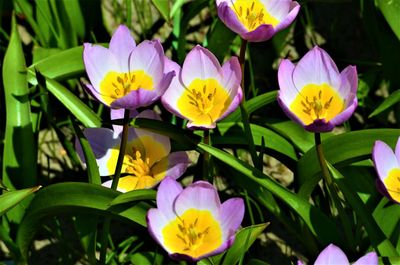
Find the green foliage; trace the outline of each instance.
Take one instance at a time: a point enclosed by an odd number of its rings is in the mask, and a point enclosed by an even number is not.
[[[216,256],[203,259],[197,263],[206,265],[245,264],[295,264],[298,257],[312,262],[321,250],[330,243],[338,244],[354,260],[372,249],[378,252],[381,264],[398,264],[400,249],[400,207],[377,192],[375,185],[376,174],[371,159],[372,146],[378,139],[394,147],[399,137],[400,102],[398,63],[400,59],[400,4],[397,0],[353,1],[332,0],[328,1],[300,1],[301,9],[295,23],[266,42],[248,43],[244,61],[244,104],[212,128],[207,141],[203,130],[186,130],[186,121],[169,113],[159,101],[147,107],[160,113],[164,120],[130,119],[129,126],[165,135],[172,140],[172,151],[189,151],[192,164],[181,179],[184,186],[205,176],[215,184],[223,201],[232,197],[244,197],[246,204],[245,218],[231,248]],[[0,178],[0,238],[7,250],[0,249],[0,263],[12,260],[17,264],[51,264],[98,263],[95,253],[102,252],[107,264],[189,264],[174,262],[147,232],[146,212],[156,205],[157,188],[122,193],[102,186],[95,154],[82,132],[84,128],[99,128],[122,124],[123,120],[111,120],[109,110],[87,93],[84,85],[89,83],[82,56],[84,42],[107,44],[114,29],[122,22],[127,25],[138,43],[146,39],[160,39],[167,57],[181,65],[191,48],[199,44],[210,50],[221,63],[240,53],[240,38],[219,19],[214,0],[131,0],[117,1],[39,0],[0,1],[0,55],[2,70],[0,105],[0,159],[2,170]],[[318,161],[314,135],[286,117],[277,104],[278,87],[277,70],[282,57],[295,62],[316,44],[328,51],[341,70],[349,64],[356,65],[359,76],[358,107],[351,119],[334,131],[321,135],[324,154],[332,184]],[[31,247],[41,240],[46,240],[63,250],[48,256],[57,256],[57,260],[36,261],[35,255],[42,251]],[[75,149],[75,141],[82,145],[86,166],[81,165]],[[279,239],[270,240],[269,232]]]

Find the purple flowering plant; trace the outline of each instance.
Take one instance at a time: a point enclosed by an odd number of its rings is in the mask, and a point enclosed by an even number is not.
[[[397,17],[400,9],[394,1],[221,0],[139,0],[111,1],[45,0],[37,1],[16,0],[0,3],[1,124],[0,129],[0,264],[190,264],[209,265],[246,264],[346,264],[400,264],[399,238],[400,206],[400,136],[399,93],[400,77],[398,73],[400,29]]]

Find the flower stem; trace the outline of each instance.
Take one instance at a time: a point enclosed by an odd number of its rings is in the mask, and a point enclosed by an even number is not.
[[[322,146],[320,133],[315,133],[314,136],[317,155],[321,169],[324,180],[326,184],[327,193],[331,200],[330,205],[331,203],[331,211],[335,209],[337,210],[339,218],[343,226],[344,231],[344,235],[349,245],[352,245],[352,225],[341,203],[339,196],[340,191],[338,190],[337,186],[335,186],[333,182],[332,177],[327,166]]]
[[[256,168],[262,171],[262,164],[258,158],[252,135],[249,118],[249,115],[245,106],[245,90],[243,93],[243,98],[240,104],[240,108],[242,120],[245,136],[247,140],[249,146],[249,150],[253,164]],[[245,84],[244,79],[245,71],[244,73],[245,65],[245,57],[247,44],[247,40],[242,39],[242,40],[239,57],[239,61],[241,66],[242,76],[241,86],[244,91],[244,86]]]
[[[129,114],[129,110],[125,108],[123,123],[123,127],[121,140],[120,149],[117,161],[117,163],[112,183],[111,189],[116,190],[118,186],[118,182],[121,174],[121,171],[125,154],[126,147],[128,136]],[[100,240],[101,245],[100,256],[100,264],[106,264],[106,258],[108,238],[111,222],[111,217],[105,217]]]
[[[210,180],[209,170],[209,166],[210,156],[208,152],[204,152],[203,155],[203,180]],[[203,141],[203,143],[209,145],[210,143],[210,134],[209,130],[204,130]]]

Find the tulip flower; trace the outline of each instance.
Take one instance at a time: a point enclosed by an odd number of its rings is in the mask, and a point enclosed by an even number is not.
[[[350,262],[349,262],[347,257],[343,251],[338,247],[332,244],[328,246],[320,253],[315,262],[314,265],[350,265]],[[378,258],[376,253],[374,252],[370,252],[362,257],[356,261],[353,265],[377,265],[378,263]],[[298,260],[298,265],[303,265],[303,262],[299,261]]]
[[[216,127],[216,122],[222,119],[237,108],[241,101],[243,96],[242,88],[240,87],[241,77],[241,70],[239,62],[237,58],[233,57],[229,60],[221,67],[217,59],[209,50],[198,45],[190,51],[185,60],[181,69],[179,65],[167,59],[166,59],[166,68],[170,71],[175,71],[176,75],[171,82],[169,87],[161,98],[162,102],[166,109],[178,116],[189,121],[187,127],[192,128],[208,129]]]
[[[385,196],[394,201],[400,204],[400,138],[399,138],[396,145],[395,152],[385,143],[381,141],[376,141],[373,148],[372,155],[375,168],[379,177],[377,180],[377,187],[380,192]]]
[[[136,44],[127,27],[121,24],[113,35],[108,48],[98,45],[93,45],[89,43],[84,44],[83,58],[86,70],[91,83],[86,85],[88,92],[101,102],[109,107],[114,108],[135,109],[139,107],[148,106],[160,98],[169,84],[174,74],[173,72],[164,73],[164,51],[159,41],[145,41],[136,46]]]
[[[295,65],[287,59],[281,61],[278,71],[279,90],[278,101],[284,112],[293,120],[299,123],[307,130],[313,132],[324,132],[333,130],[334,127],[341,124],[350,118],[358,105],[356,93],[358,82],[356,66],[348,66],[340,74],[336,65],[329,55],[322,49],[318,47],[314,47]]]
[[[183,190],[179,183],[173,179],[167,177],[161,183],[158,189],[157,196],[157,208],[150,209],[147,214],[147,222],[149,231],[152,236],[168,253],[174,259],[182,259],[192,261],[197,261],[203,258],[221,253],[231,246],[235,238],[235,234],[241,223],[244,215],[244,201],[240,198],[232,198],[221,204],[216,188],[209,183],[204,181],[200,181],[193,183]]]
[[[242,38],[251,42],[260,42],[268,40],[276,33],[290,25],[296,17],[301,6],[295,1],[289,0],[216,0],[218,15],[225,25],[233,31],[240,35]]]
[[[129,128],[127,145],[121,172],[122,176],[119,180],[117,190],[124,192],[140,189],[152,188],[167,176],[174,178],[179,178],[185,171],[189,163],[188,158],[185,152],[174,152],[170,153],[170,138],[140,129]],[[106,128],[86,128],[83,133],[89,142],[95,155],[99,170],[100,176],[105,176],[114,175],[120,148],[121,136],[121,126],[115,126],[113,130]],[[157,114],[149,110],[145,110],[136,117],[143,118],[160,119]],[[80,158],[84,161],[83,153],[80,145],[77,143],[76,148]],[[108,181],[102,184],[107,187],[111,187],[112,181]]]

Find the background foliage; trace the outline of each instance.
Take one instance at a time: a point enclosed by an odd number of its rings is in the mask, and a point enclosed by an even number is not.
[[[239,109],[221,122],[211,135],[212,146],[200,143],[201,133],[186,130],[183,121],[170,115],[158,102],[152,107],[160,112],[164,122],[137,119],[132,121],[131,126],[145,128],[169,136],[173,141],[173,150],[196,150],[200,153],[209,152],[212,156],[212,172],[222,197],[243,196],[246,201],[246,214],[243,227],[233,248],[223,255],[204,260],[199,264],[290,264],[300,258],[313,261],[320,250],[330,243],[340,246],[352,260],[371,250],[377,251],[383,263],[397,261],[400,251],[400,208],[378,194],[374,184],[376,176],[370,159],[373,144],[378,138],[393,147],[399,136],[400,80],[398,63],[400,59],[400,3],[388,0],[304,0],[295,23],[266,42],[248,44],[245,79],[246,105],[249,112],[253,138],[263,166],[257,169],[249,163],[248,144],[243,141],[244,135]],[[89,96],[81,87],[87,80],[82,59],[83,42],[108,43],[111,34],[118,24],[124,23],[130,28],[137,42],[147,39],[160,39],[168,57],[182,64],[188,51],[196,44],[201,44],[213,52],[221,61],[239,52],[240,39],[219,21],[214,0],[124,0],[84,1],[74,0],[0,1],[0,52],[2,71],[0,102],[1,174],[0,219],[0,261],[13,260],[17,263],[42,264],[45,259],[51,264],[95,264],[96,230],[102,226],[103,216],[114,216],[107,259],[108,264],[164,264],[171,262],[163,250],[157,246],[147,233],[145,218],[146,210],[154,206],[155,191],[151,190],[121,194],[101,186],[95,162],[88,147],[88,170],[83,169],[73,146],[75,135],[86,145],[80,130],[85,127],[110,127],[109,110]],[[359,73],[358,106],[355,114],[343,127],[323,135],[323,146],[336,184],[341,208],[331,209],[325,190],[318,183],[321,178],[312,135],[288,119],[276,104],[277,68],[280,58],[288,58],[295,61],[315,45],[319,45],[329,52],[341,70],[349,64],[356,65]],[[188,183],[193,175],[201,174],[201,163],[194,163],[185,174],[183,182]]]

